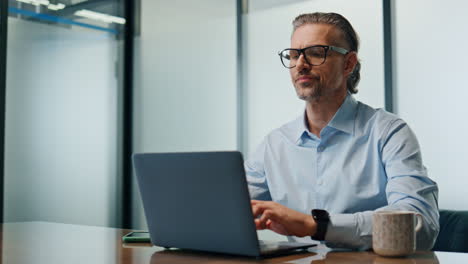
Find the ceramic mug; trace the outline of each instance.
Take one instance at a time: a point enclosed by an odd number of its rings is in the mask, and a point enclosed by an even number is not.
[[[422,227],[422,221],[423,223],[422,215],[418,213],[409,211],[378,211],[373,213],[373,249],[376,254],[383,256],[392,256],[392,257],[409,255],[415,252],[416,248],[416,234]]]

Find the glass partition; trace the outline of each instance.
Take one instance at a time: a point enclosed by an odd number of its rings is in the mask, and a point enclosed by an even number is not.
[[[8,3],[4,1],[0,1],[0,151],[0,214],[0,222],[3,222],[4,195],[4,137],[4,130],[5,108],[5,79],[6,71],[5,67],[6,61],[6,45],[7,15]]]
[[[45,221],[118,227],[119,221],[117,206],[118,196],[118,107],[121,78],[122,38],[124,24],[122,2],[117,0],[80,0],[9,0],[7,67],[7,83],[5,137],[5,221]]]

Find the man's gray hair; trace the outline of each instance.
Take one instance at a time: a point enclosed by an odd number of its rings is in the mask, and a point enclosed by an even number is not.
[[[357,52],[359,47],[359,39],[355,31],[350,23],[346,18],[339,14],[335,13],[325,13],[317,12],[315,13],[301,14],[294,19],[293,23],[293,32],[299,27],[306,24],[325,24],[334,26],[339,29],[342,33],[345,41],[348,46],[349,51],[353,51]],[[347,88],[349,92],[354,94],[358,92],[357,88],[360,78],[360,71],[361,65],[359,59],[353,71],[348,78],[347,83]]]

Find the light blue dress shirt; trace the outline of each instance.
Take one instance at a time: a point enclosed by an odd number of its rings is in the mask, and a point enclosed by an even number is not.
[[[438,185],[429,178],[422,162],[420,147],[414,134],[406,123],[396,116],[381,109],[376,109],[355,100],[353,96],[349,94],[327,126],[322,129],[320,138],[311,133],[306,126],[305,114],[273,131],[267,136],[245,164],[251,199],[271,200],[298,211],[308,214],[314,209],[326,209],[330,214],[330,221],[325,239],[329,246],[365,249],[372,247],[372,215],[374,210],[400,210],[420,212],[424,219],[423,227],[417,235],[417,248],[427,250],[432,248],[439,230],[438,195]],[[291,241],[310,241],[310,238],[289,237]]]

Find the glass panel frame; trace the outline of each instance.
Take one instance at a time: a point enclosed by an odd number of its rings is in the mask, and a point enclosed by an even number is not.
[[[4,195],[4,143],[5,129],[5,107],[6,85],[6,54],[7,42],[6,38],[7,34],[7,14],[8,2],[4,1],[0,1],[0,152],[1,150],[0,157],[0,223],[3,223]]]

